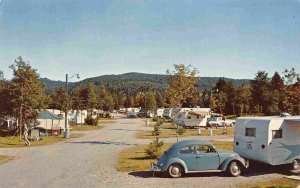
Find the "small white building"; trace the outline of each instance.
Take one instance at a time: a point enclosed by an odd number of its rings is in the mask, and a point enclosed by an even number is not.
[[[266,163],[272,165],[276,165],[287,164],[295,162],[300,163],[300,116],[295,117],[252,117],[238,118],[236,122],[234,137],[234,151],[238,153],[242,157],[246,159]]]
[[[87,119],[87,114],[88,114],[87,110],[72,110],[74,111],[69,111],[68,114],[68,119],[71,121],[76,123],[77,124],[81,124],[85,123],[86,117]]]

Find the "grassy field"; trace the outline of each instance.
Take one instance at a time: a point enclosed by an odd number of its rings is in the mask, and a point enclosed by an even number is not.
[[[162,138],[176,137],[176,129],[172,126],[168,124],[164,124],[161,126],[160,133],[159,137]],[[192,136],[209,136],[210,134],[210,130],[208,129],[201,129],[201,135],[198,134],[198,129],[187,129],[187,131],[182,135],[178,135],[179,137]],[[141,131],[136,134],[136,137],[140,139],[153,139],[157,137],[152,135],[152,131]],[[224,135],[222,127],[217,129],[213,129],[213,135]],[[232,127],[228,127],[227,131],[227,135],[233,135],[234,133],[234,128]]]
[[[98,120],[98,124],[113,124],[117,122],[117,121],[113,119],[101,118]]]
[[[4,155],[0,155],[0,165],[8,162],[14,159],[14,157]]]
[[[103,126],[99,126],[98,124],[98,126],[86,125],[82,125],[80,126],[76,126],[72,127],[72,131],[85,131],[98,130],[102,128],[103,128]]]
[[[142,145],[144,146],[133,147],[123,150],[119,153],[118,159],[117,170],[120,171],[124,172],[143,171],[149,171],[149,166],[150,162],[156,162],[156,160],[152,159],[148,159],[145,157],[146,153],[145,152],[145,147],[148,145]],[[212,141],[212,143],[217,147],[215,148],[222,149],[233,150],[233,144],[232,142],[228,142]],[[170,147],[173,144],[168,143],[163,146],[163,151]]]
[[[284,178],[281,178],[272,180],[266,181],[264,181],[253,184],[246,184],[235,188],[296,188],[300,183],[300,181]]]
[[[9,136],[7,137],[0,137],[0,148],[10,148],[25,147],[24,142],[24,140],[19,140],[19,136],[15,136],[11,137]],[[31,147],[34,146],[40,146],[52,144],[63,141],[65,141],[62,134],[58,136],[49,136],[41,137],[41,140],[39,141],[32,141],[31,143]],[[70,134],[70,138],[77,138],[83,135],[79,134]]]
[[[150,162],[156,162],[156,160],[154,159],[149,159],[145,157],[145,149],[146,145],[141,146],[133,147],[124,150],[119,153],[118,159],[117,170],[120,171],[124,172],[143,171],[148,171]],[[171,144],[165,144],[163,147],[163,151],[167,149]]]

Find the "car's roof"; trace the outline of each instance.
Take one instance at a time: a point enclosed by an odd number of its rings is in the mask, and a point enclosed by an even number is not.
[[[207,145],[211,145],[211,142],[206,140],[182,140],[184,141],[180,141],[175,144],[174,143],[174,148],[181,148],[188,145],[200,144]]]

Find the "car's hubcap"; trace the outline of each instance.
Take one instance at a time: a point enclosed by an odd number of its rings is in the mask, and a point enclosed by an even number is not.
[[[174,175],[178,175],[180,171],[180,170],[178,167],[174,167],[171,169],[171,173]]]
[[[239,171],[239,167],[236,165],[232,167],[232,172],[234,173],[238,173]]]
[[[297,169],[299,166],[299,164],[297,160],[295,160],[294,159],[293,164],[294,169]]]

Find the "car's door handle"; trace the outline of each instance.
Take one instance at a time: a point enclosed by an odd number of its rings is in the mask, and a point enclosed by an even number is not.
[[[202,158],[199,156],[195,157],[198,158]]]

